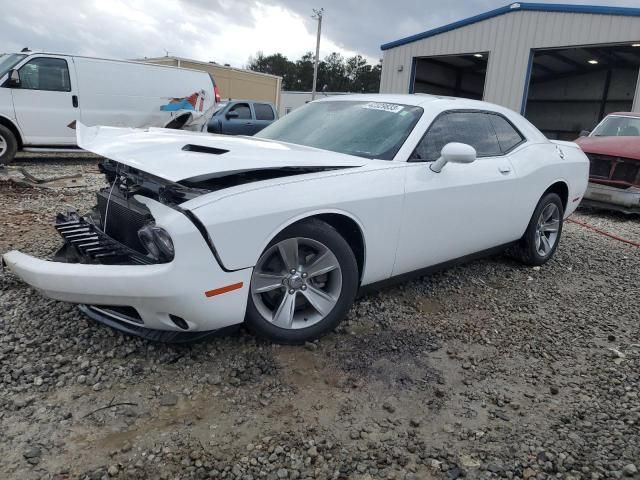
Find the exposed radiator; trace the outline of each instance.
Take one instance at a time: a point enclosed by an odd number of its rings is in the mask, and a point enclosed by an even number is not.
[[[98,207],[101,219],[101,227],[105,234],[127,246],[143,254],[147,253],[140,241],[137,232],[145,225],[153,219],[148,209],[142,204],[132,198],[128,199],[113,194],[109,200],[109,190],[104,190],[97,193]],[[106,226],[104,222],[106,217]]]

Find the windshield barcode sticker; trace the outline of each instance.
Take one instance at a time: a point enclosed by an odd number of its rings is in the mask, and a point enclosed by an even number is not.
[[[404,106],[400,105],[388,103],[370,102],[363,106],[363,108],[375,110],[380,110],[392,113],[397,113],[403,110]]]

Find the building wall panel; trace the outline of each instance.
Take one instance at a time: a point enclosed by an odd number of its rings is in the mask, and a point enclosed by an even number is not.
[[[618,43],[640,41],[640,17],[620,16],[596,14],[523,11],[515,11],[509,13],[387,50],[383,51],[383,67],[380,91],[384,93],[407,93],[409,88],[412,62],[414,57],[467,54],[486,51],[490,52],[484,99],[520,111],[527,79],[530,51],[535,49]],[[398,72],[400,64],[404,70]],[[636,98],[640,95],[637,91]]]

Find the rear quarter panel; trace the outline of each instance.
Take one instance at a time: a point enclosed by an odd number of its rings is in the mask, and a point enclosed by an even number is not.
[[[561,145],[557,145],[549,141],[526,144],[512,156],[512,162],[517,178],[520,201],[514,205],[519,211],[520,225],[519,230],[524,233],[538,202],[546,190],[555,183],[562,182],[568,186],[568,197],[565,218],[575,211],[586,190],[588,181],[589,163],[587,158],[577,145],[566,142]]]
[[[263,250],[276,235],[288,226],[302,219],[325,213],[334,213],[344,215],[354,220],[359,226],[364,236],[365,250],[365,265],[362,280],[365,284],[389,278],[393,267],[400,223],[404,188],[403,163],[373,161],[368,166],[322,174],[318,176],[306,175],[267,185],[263,182],[229,189],[226,195],[211,202],[193,209],[193,213],[204,223],[225,268],[232,270],[254,266]]]

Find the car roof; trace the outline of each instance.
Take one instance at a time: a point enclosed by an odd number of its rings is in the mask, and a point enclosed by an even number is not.
[[[384,102],[423,107],[428,106],[437,106],[442,109],[471,109],[486,110],[500,112],[508,110],[501,106],[482,101],[456,97],[416,93],[414,94],[353,94],[325,97],[315,100],[319,102],[332,101],[355,101]]]
[[[517,112],[496,104],[477,100],[457,97],[432,95],[428,94],[417,93],[415,94],[354,94],[324,97],[315,101],[317,102],[336,101],[352,101],[383,102],[423,107],[426,111],[431,109],[440,111],[451,110],[485,110],[501,114],[511,118],[520,116]]]
[[[608,116],[620,116],[633,117],[640,118],[640,112],[613,112],[607,115]]]
[[[329,102],[354,101],[388,103],[421,107],[432,114],[453,110],[476,110],[492,112],[502,115],[508,119],[530,140],[544,141],[546,137],[534,126],[518,113],[502,106],[482,101],[456,97],[440,96],[425,94],[352,94],[324,97],[313,102]]]
[[[346,95],[330,96],[322,97],[315,100],[319,102],[332,101],[355,101],[384,102],[416,106],[421,106],[439,99],[452,98],[454,97],[440,97],[431,95],[415,94],[348,94]]]

